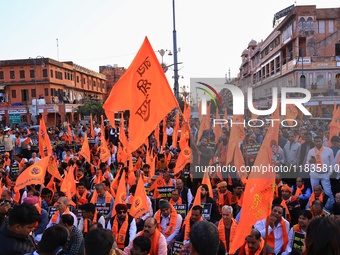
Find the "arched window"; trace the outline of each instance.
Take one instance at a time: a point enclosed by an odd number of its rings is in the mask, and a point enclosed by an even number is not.
[[[307,19],[306,26],[306,30],[311,31],[315,30],[314,29],[313,18],[312,17],[308,17]]]
[[[300,78],[300,87],[302,88],[306,88],[306,76],[305,75],[301,75]]]
[[[320,75],[317,75],[316,82],[317,86],[320,87],[324,87],[325,85],[325,79],[323,75],[322,74],[318,74]]]
[[[299,20],[299,31],[300,31],[304,30],[305,22],[305,18],[303,17],[302,16]]]

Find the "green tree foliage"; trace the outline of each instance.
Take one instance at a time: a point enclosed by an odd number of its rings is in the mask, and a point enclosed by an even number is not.
[[[105,117],[106,119],[103,107],[102,108],[103,104],[102,102],[95,101],[91,101],[93,102],[86,102],[81,106],[78,107],[74,110],[78,113],[82,115],[80,116],[89,115],[90,115],[91,112],[93,117],[97,116],[97,120],[100,120],[100,116],[103,115],[105,120]]]

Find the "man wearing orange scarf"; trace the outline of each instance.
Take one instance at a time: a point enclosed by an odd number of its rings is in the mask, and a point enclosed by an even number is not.
[[[285,219],[290,222],[291,225],[294,225],[298,223],[298,216],[300,212],[300,204],[297,198],[293,196],[292,195],[292,188],[287,185],[288,184],[283,184],[281,188],[281,198],[275,198],[273,204],[279,204],[285,209],[284,214],[285,212]]]
[[[222,241],[227,252],[229,252],[230,243],[231,243],[234,238],[236,231],[237,224],[234,218],[233,217],[233,208],[230,206],[226,205],[222,207],[222,218],[218,223],[218,227],[219,237]]]
[[[107,228],[112,230],[112,233],[114,237],[119,249],[123,249],[129,245],[130,241],[131,241],[135,238],[137,229],[135,219],[127,213],[128,209],[127,205],[125,204],[117,204],[115,207],[116,215],[110,219]]]
[[[236,253],[235,255],[264,255],[264,246],[265,242],[258,230],[254,229],[252,229],[251,233],[246,238],[245,244],[242,246],[240,248]],[[266,247],[266,255],[275,255],[275,253],[273,249],[268,245]]]
[[[257,221],[254,226],[261,234],[263,238],[266,236],[266,224],[267,220],[269,220],[268,228],[267,232],[268,236],[268,243],[270,247],[274,249],[275,254],[285,251],[286,247],[288,243],[288,234],[290,227],[289,222],[283,218],[283,207],[280,205],[274,205],[272,209],[271,213],[268,219],[265,218],[265,219]]]
[[[217,192],[214,192],[214,198],[218,207],[219,212],[221,213],[221,210],[224,205],[231,205],[231,203],[232,193],[228,190],[227,189],[227,183],[226,181],[222,181],[217,184]]]
[[[103,228],[104,226],[105,228],[105,219],[96,209],[94,204],[90,203],[87,203],[80,206],[80,210],[82,211],[82,216],[79,221],[78,228],[81,232],[82,230],[84,234],[88,233],[90,230],[91,225],[96,224],[94,223],[101,224]]]
[[[334,155],[332,149],[324,146],[323,142],[323,138],[317,135],[314,139],[315,147],[308,152],[307,157],[307,162],[309,163],[308,167],[310,175],[311,186],[314,190],[314,186],[321,183],[325,193],[330,199],[330,204],[334,204],[334,198],[331,187],[330,178],[332,174],[332,168],[334,161]]]
[[[77,226],[78,222],[76,215],[75,215],[70,211],[68,207],[69,205],[69,199],[66,197],[60,197],[57,202],[56,209],[57,207],[57,211],[54,213],[46,227],[46,229],[50,227],[59,223],[61,215],[66,214],[71,214],[74,219],[74,226],[78,227]]]
[[[94,204],[105,204],[109,206],[109,212],[105,213],[103,212],[101,213],[105,214],[105,219],[108,220],[111,216],[114,203],[114,199],[110,194],[109,192],[105,190],[105,187],[103,183],[100,183],[95,185],[95,190],[92,197],[90,202]]]
[[[292,191],[293,189],[292,195],[298,199],[299,199],[299,201],[301,209],[305,209],[306,206],[311,195],[311,188],[307,185],[304,182],[303,178],[301,177],[297,177],[296,180],[296,185],[292,186]]]
[[[152,255],[167,255],[167,244],[165,236],[157,229],[157,222],[155,218],[151,217],[145,221],[144,228],[144,230],[138,233],[137,236],[144,236],[150,239],[151,241],[151,249],[149,254]],[[133,241],[131,241],[128,246],[124,249],[124,255],[131,255],[130,250],[132,249],[133,245]]]
[[[173,206],[171,206],[169,202],[165,199],[161,199],[159,202],[159,210],[155,213],[154,217],[155,217],[157,221],[158,229],[166,238],[167,244],[169,245],[170,243],[179,232],[182,223],[182,219],[181,215],[177,213]]]
[[[289,242],[285,251],[285,252],[282,253],[282,255],[295,254],[301,254],[301,249],[298,249],[298,247],[294,247],[294,238],[295,232],[302,233],[300,234],[306,235],[306,230],[309,223],[312,218],[312,213],[308,210],[301,210],[299,214],[298,223],[291,228],[288,235]]]

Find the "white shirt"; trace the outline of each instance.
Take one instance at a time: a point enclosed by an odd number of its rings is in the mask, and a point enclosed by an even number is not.
[[[78,227],[77,225],[78,230],[83,231],[84,227],[84,219],[82,216],[80,220],[79,221]],[[103,227],[104,229],[105,227],[105,220],[104,216],[102,216],[98,219],[97,223],[100,223]]]
[[[294,239],[294,235],[295,231],[294,231],[293,227],[292,227],[289,232],[288,235],[288,244],[285,251],[281,254],[284,255],[289,255],[289,254],[292,250],[293,243]],[[305,235],[306,235],[306,232],[301,229],[301,233]]]
[[[52,223],[52,217],[46,227],[46,229],[50,227],[59,223],[60,221],[60,215],[61,217],[60,213],[59,213],[56,223]],[[74,218],[74,222],[73,224],[76,228],[78,224],[78,221],[76,215],[70,211],[70,215]]]
[[[176,227],[173,233],[167,237],[165,235],[168,246],[173,239],[179,232],[181,227],[182,221],[182,216],[179,214],[177,214],[176,225]],[[163,217],[161,214],[161,225],[162,231],[160,231],[164,234],[166,232],[167,228],[168,227],[170,222],[170,218],[171,214],[170,213],[168,217]]]
[[[275,245],[274,250],[277,255],[280,251],[281,253],[281,249],[284,244],[283,238],[282,227],[281,223],[279,222],[277,226],[273,228],[269,226],[268,227],[268,235],[273,231],[274,231],[274,235],[275,241],[274,240]],[[254,228],[258,230],[261,234],[262,237],[265,238],[266,232],[266,219],[262,219],[264,220],[257,221],[254,226]],[[290,225],[288,221],[283,218],[282,218],[286,225],[286,229],[287,233],[287,236],[290,228]]]
[[[316,156],[314,148],[308,151],[306,163],[307,164],[309,165],[309,172],[311,176],[318,178],[325,178],[329,177],[332,173],[332,168],[334,161],[334,155],[332,149],[328,148],[329,147],[324,147],[320,154],[322,162],[322,164],[321,169],[319,173],[314,171],[318,168],[317,167],[316,164],[310,164],[309,161],[312,157],[316,157]]]

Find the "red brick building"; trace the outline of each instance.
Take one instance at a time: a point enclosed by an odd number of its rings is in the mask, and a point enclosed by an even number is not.
[[[0,60],[0,115],[2,118],[2,124],[17,123],[19,118],[19,122],[36,123],[36,114],[44,114],[47,125],[54,125],[56,121],[61,122],[78,120],[80,116],[75,113],[75,109],[85,101],[90,100],[94,100],[103,101],[107,93],[106,82],[106,76],[78,65],[72,62],[61,62],[48,58],[37,57],[33,59],[5,60]]]

